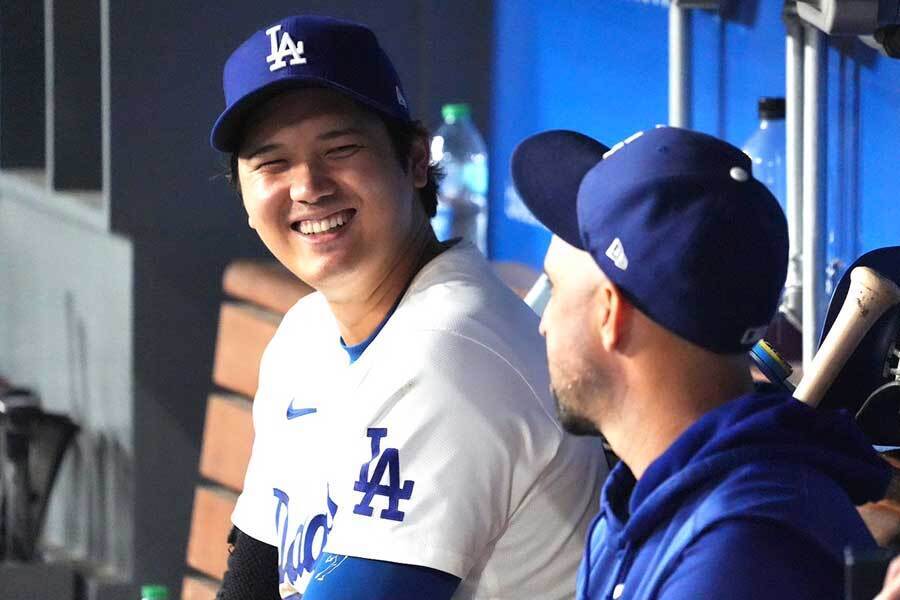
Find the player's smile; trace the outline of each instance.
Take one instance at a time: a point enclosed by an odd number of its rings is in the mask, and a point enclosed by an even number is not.
[[[350,222],[356,212],[355,209],[347,209],[333,213],[322,218],[314,218],[298,220],[291,224],[291,228],[305,235],[315,235],[328,232],[342,227]]]
[[[301,235],[304,240],[313,244],[319,244],[332,241],[344,235],[350,227],[357,210],[352,208],[342,210],[316,218],[299,219],[292,222],[290,226],[293,231]]]

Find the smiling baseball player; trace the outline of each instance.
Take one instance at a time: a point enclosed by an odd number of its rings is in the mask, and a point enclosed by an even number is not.
[[[214,125],[210,143],[231,156],[232,174],[252,226],[278,261],[318,291],[302,299],[288,312],[263,356],[254,410],[255,440],[243,490],[233,515],[236,539],[220,598],[272,597],[316,599],[391,598],[571,598],[583,539],[605,469],[601,446],[590,439],[567,436],[556,422],[537,319],[496,277],[477,249],[466,243],[438,243],[428,221],[435,211],[435,173],[429,162],[427,132],[411,116],[400,81],[372,32],[359,25],[322,17],[289,17],[254,34],[230,56],[224,70],[226,108]]]

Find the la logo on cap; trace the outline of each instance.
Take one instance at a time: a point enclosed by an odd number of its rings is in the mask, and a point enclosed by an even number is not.
[[[276,34],[282,29],[280,24],[267,29],[266,32],[270,40],[271,52],[266,58],[267,63],[272,63],[269,68],[270,71],[275,71],[289,65],[304,64],[308,61],[303,57],[304,47],[303,41],[294,42],[289,33],[285,31],[282,35],[279,43]],[[289,63],[284,60],[289,55],[292,57]]]

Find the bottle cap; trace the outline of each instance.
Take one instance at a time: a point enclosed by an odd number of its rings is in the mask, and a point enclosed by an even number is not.
[[[458,119],[470,116],[470,106],[465,103],[454,103],[452,104],[445,104],[442,108],[442,116],[445,122],[449,124],[453,124]]]
[[[141,596],[142,600],[168,600],[168,591],[166,586],[160,585],[145,585],[141,587]]]
[[[780,120],[785,118],[785,99],[782,97],[763,97],[758,100],[758,115],[760,119],[773,120]]]

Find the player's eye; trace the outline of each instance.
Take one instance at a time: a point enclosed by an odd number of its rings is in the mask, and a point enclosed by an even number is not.
[[[286,164],[286,160],[280,159],[271,158],[262,160],[254,166],[253,171],[268,171],[278,169],[282,167]]]
[[[344,144],[330,149],[326,152],[326,156],[330,158],[345,158],[353,155],[363,147],[358,144]]]

